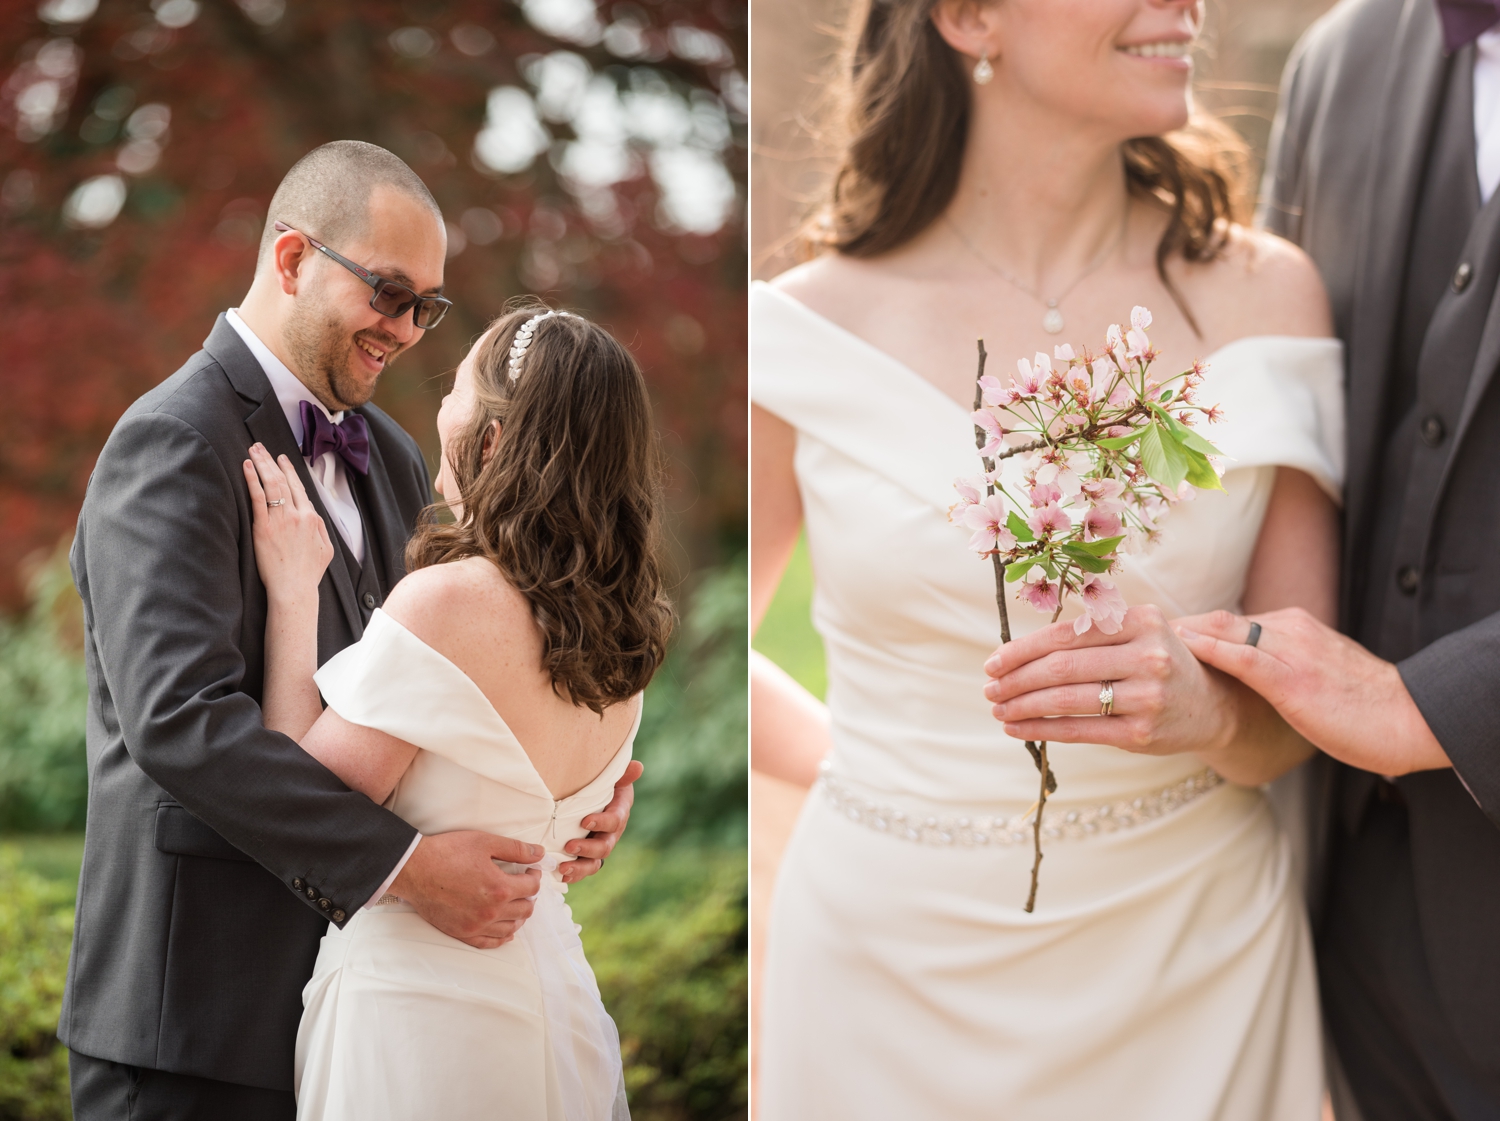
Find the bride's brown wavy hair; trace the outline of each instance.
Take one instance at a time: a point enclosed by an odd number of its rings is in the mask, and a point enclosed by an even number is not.
[[[876,257],[909,241],[941,216],[955,194],[966,145],[971,105],[971,82],[962,57],[944,40],[931,19],[937,0],[859,0],[850,13],[840,71],[832,91],[844,140],[829,191],[801,230],[802,245],[813,252],[829,249],[857,258]],[[1169,220],[1156,251],[1157,273],[1194,328],[1198,327],[1166,269],[1174,254],[1192,263],[1214,260],[1228,244],[1228,223],[1243,221],[1248,211],[1249,148],[1231,128],[1210,116],[1195,114],[1186,127],[1167,135],[1133,138],[1121,146],[1128,188],[1167,207]]]
[[[559,695],[599,713],[643,690],[664,658],[675,616],[664,593],[660,550],[663,462],[645,381],[632,355],[609,332],[583,318],[559,315],[539,321],[516,380],[509,379],[509,352],[520,325],[547,308],[531,305],[508,311],[492,323],[473,358],[476,403],[469,421],[449,440],[448,470],[461,498],[462,516],[449,525],[426,519],[406,547],[408,570],[475,556],[487,557],[527,599],[544,640],[543,663]]]

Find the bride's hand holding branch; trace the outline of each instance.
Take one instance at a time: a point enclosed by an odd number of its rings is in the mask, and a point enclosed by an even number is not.
[[[1202,664],[1174,631],[1158,608],[1145,604],[1128,609],[1121,630],[1109,636],[1092,627],[1080,636],[1069,623],[1055,623],[998,648],[984,667],[992,679],[984,690],[1007,734],[1019,739],[1102,744],[1141,754],[1168,755],[1193,752],[1228,781],[1255,786],[1280,775],[1312,754],[1310,745],[1252,690]],[[1113,699],[1110,716],[1101,715],[1104,682],[1112,683]]]

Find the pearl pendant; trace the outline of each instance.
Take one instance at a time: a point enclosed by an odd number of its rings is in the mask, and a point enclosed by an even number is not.
[[[1063,330],[1065,325],[1063,315],[1055,304],[1050,304],[1042,320],[1042,326],[1047,333],[1054,335],[1060,334]]]
[[[982,55],[980,62],[976,65],[973,71],[973,79],[976,84],[981,85],[987,84],[993,79],[994,71],[986,53]]]

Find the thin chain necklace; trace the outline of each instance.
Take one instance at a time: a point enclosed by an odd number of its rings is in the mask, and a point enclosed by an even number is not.
[[[1080,283],[1108,260],[1123,241],[1128,227],[1129,201],[1128,196],[1119,230],[1114,240],[1080,273],[1053,298],[1045,298],[1038,290],[987,258],[945,212],[944,218],[968,251],[984,266],[1047,308],[1042,320],[1042,327],[1048,334],[1057,335],[1064,331],[1065,321],[1058,304]]]

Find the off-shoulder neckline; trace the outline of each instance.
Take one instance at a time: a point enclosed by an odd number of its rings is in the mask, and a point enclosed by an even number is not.
[[[535,763],[517,736],[476,682],[452,660],[422,639],[383,609],[377,607],[372,614],[370,628],[378,616],[423,648],[461,679],[520,754],[540,788],[556,803],[561,804],[586,792],[609,771],[622,753],[630,748],[640,727],[644,705],[643,693],[635,696],[636,714],[627,736],[596,775],[576,791],[561,797],[554,795],[537,769]]]
[[[961,405],[908,365],[866,339],[811,308],[803,302],[765,281],[754,281],[753,288],[770,294],[829,333],[869,353],[912,380],[949,407],[958,410],[967,418],[971,410],[968,406]],[[1228,352],[1252,343],[1307,344],[1325,347],[1329,344],[1342,346],[1341,340],[1331,336],[1301,336],[1267,334],[1243,336],[1222,345],[1201,360],[1207,367]]]

